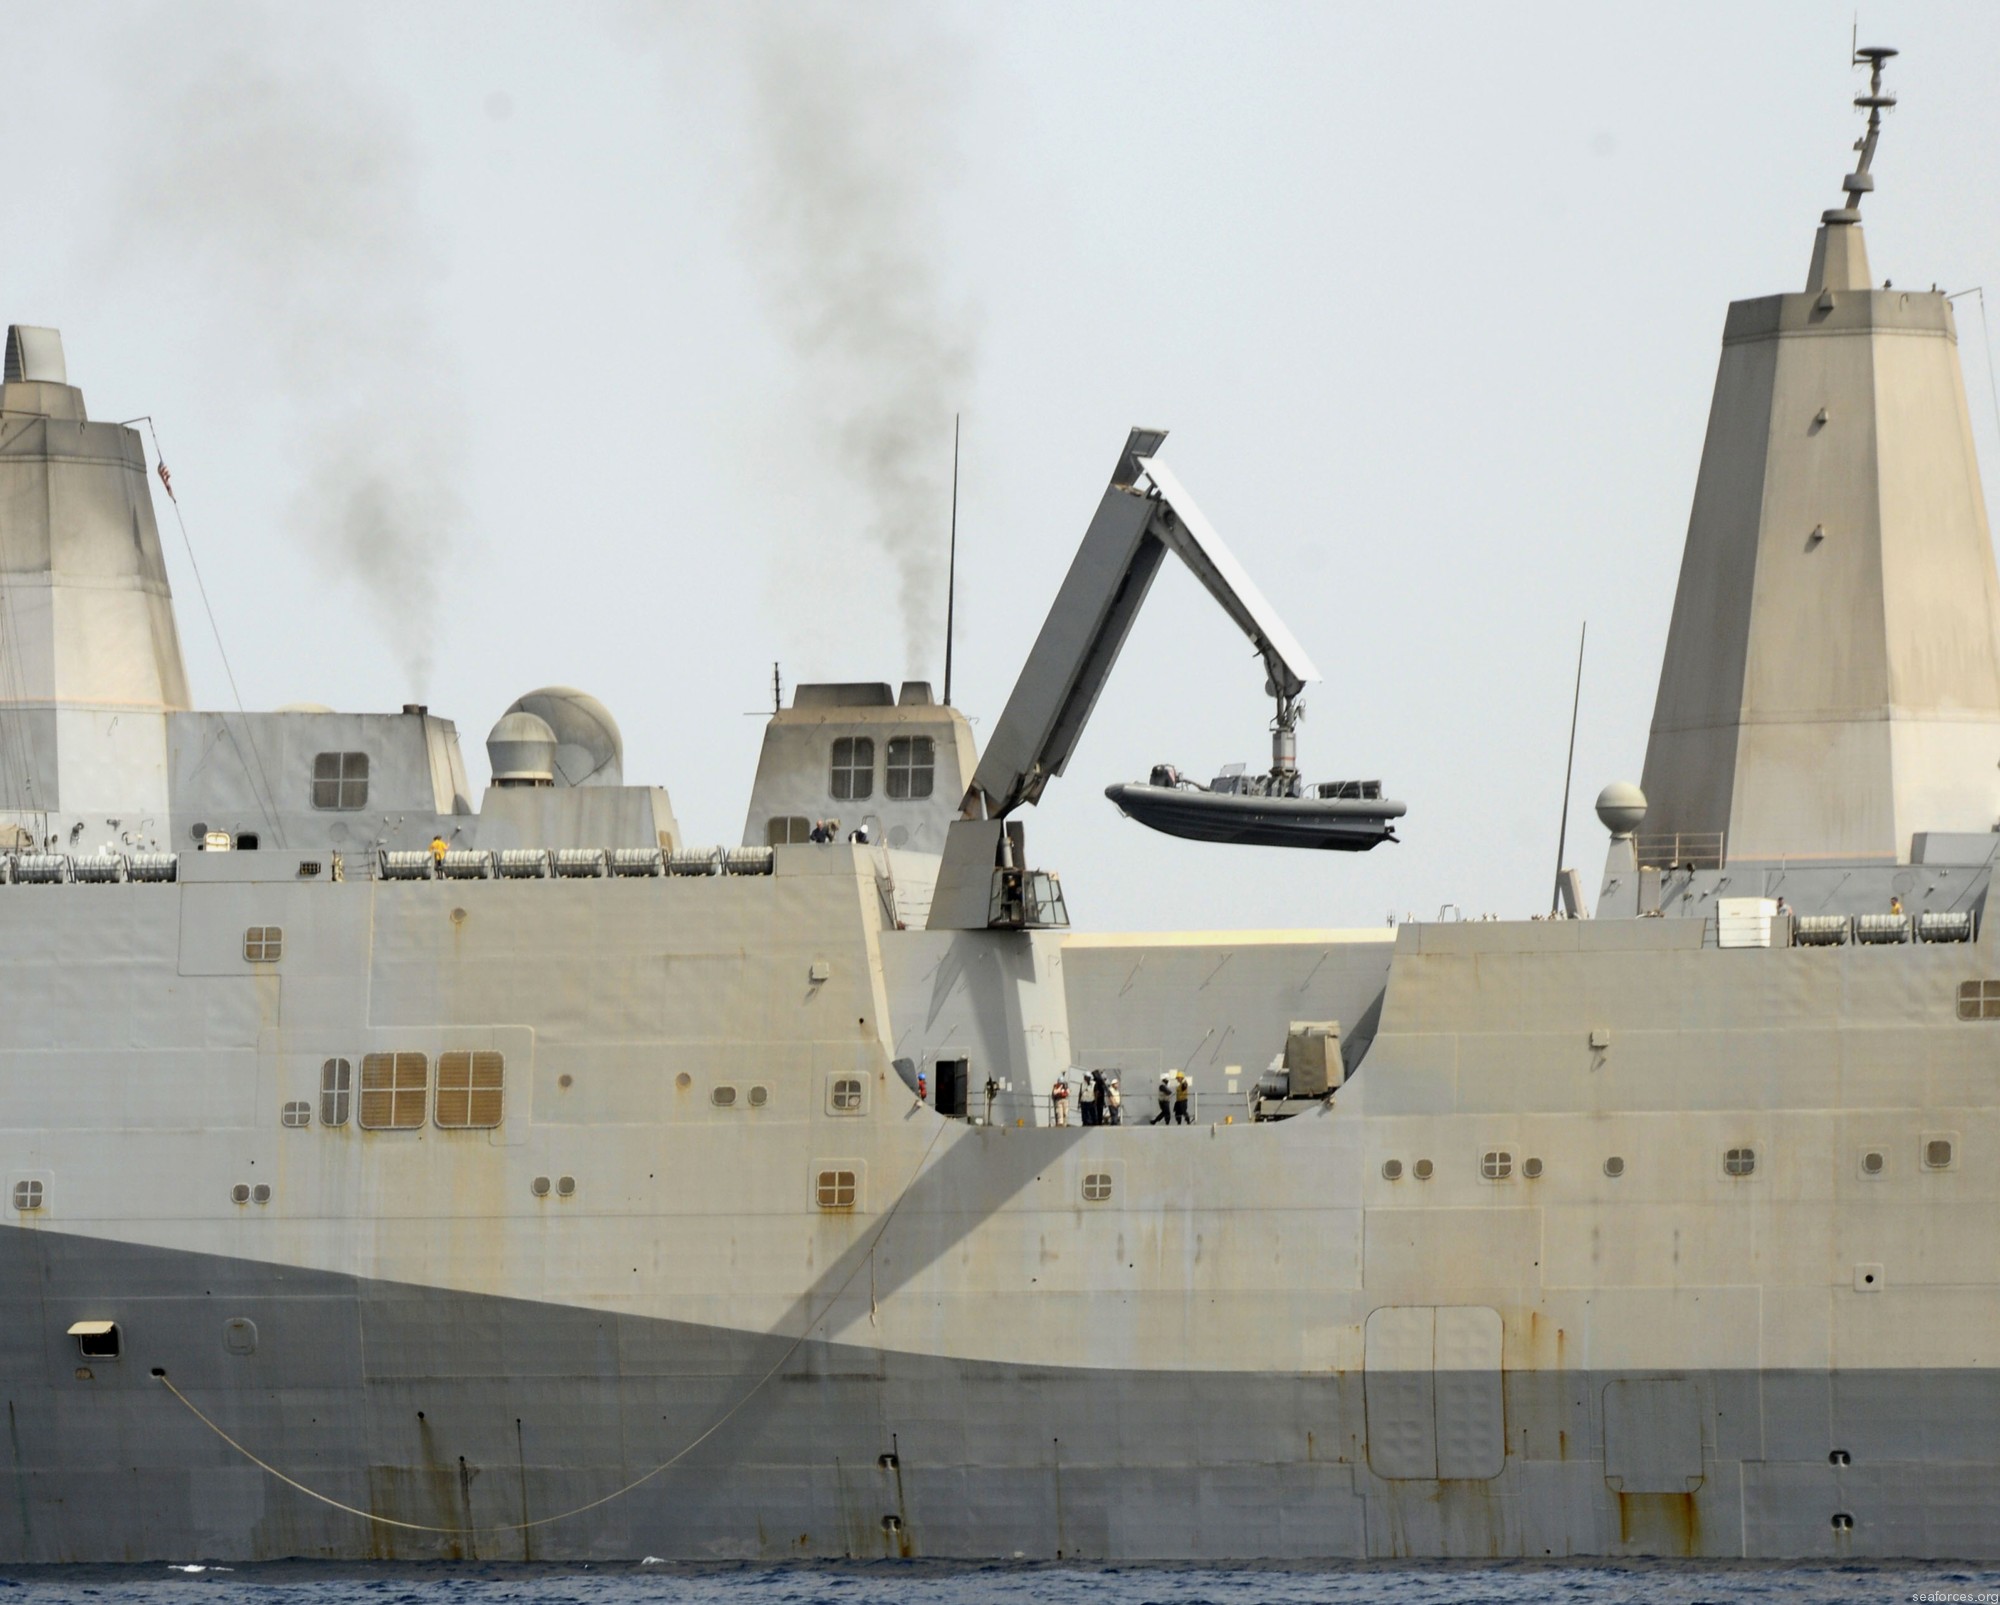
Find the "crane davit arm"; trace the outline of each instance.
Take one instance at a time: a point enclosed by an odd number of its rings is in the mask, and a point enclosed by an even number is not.
[[[1297,640],[1174,475],[1157,459],[1166,431],[1134,429],[972,778],[958,819],[951,824],[928,921],[930,929],[1029,929],[1068,923],[1059,880],[1026,866],[1023,828],[1007,816],[1038,800],[1050,779],[1063,773],[1158,571],[1170,551],[1178,555],[1257,649],[1275,705],[1271,796],[1248,799],[1161,791],[1159,798],[1135,795],[1158,788],[1113,788],[1113,800],[1134,817],[1171,833],[1211,840],[1351,847],[1393,838],[1382,817],[1401,804],[1297,799],[1296,730],[1303,687],[1321,676]],[[1314,818],[1272,818],[1287,809],[1308,811]]]
[[[1279,764],[1289,767],[1300,691],[1320,675],[1299,643],[1179,482],[1157,457],[1167,431],[1133,428],[1106,491],[982,756],[963,806],[966,819],[998,819],[1039,798],[1049,779],[1063,773],[1166,553],[1175,552],[1256,647],[1264,663],[1268,687],[1278,704]]]

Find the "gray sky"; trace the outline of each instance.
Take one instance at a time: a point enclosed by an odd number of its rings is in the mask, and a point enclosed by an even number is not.
[[[1331,679],[1309,693],[1301,756],[1309,777],[1380,776],[1409,806],[1402,844],[1356,858],[1181,844],[1118,818],[1101,789],[1167,760],[1197,774],[1268,752],[1262,680],[1242,641],[1184,571],[1163,573],[1067,775],[1028,816],[1032,856],[1063,873],[1075,919],[1092,928],[1376,924],[1390,911],[1524,914],[1547,905],[1578,623],[1591,620],[1569,853],[1594,888],[1603,846],[1589,803],[1609,779],[1638,778],[1727,301],[1802,285],[1815,224],[1851,162],[1850,5],[698,7],[634,4],[168,8],[9,4],[0,320],[57,324],[95,417],[154,415],[245,701],[388,709],[419,697],[457,722],[477,781],[487,728],[516,694],[560,681],[602,696],[625,730],[628,779],[666,784],[691,841],[738,839],[775,658],[787,680],[938,678],[935,582],[946,530],[951,411],[964,412],[957,702],[990,728],[1132,423],[1171,427],[1168,459]],[[1990,99],[2000,8],[1872,5],[1861,31],[1904,50],[1866,219],[1877,277],[2000,289],[2000,156]],[[228,688],[164,499],[159,504],[197,701],[225,706]],[[2000,450],[1978,306],[1960,302],[1962,355],[1987,477]]]

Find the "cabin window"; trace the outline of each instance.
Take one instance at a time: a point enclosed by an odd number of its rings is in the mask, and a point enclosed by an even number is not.
[[[935,743],[931,737],[893,737],[887,744],[885,783],[887,796],[892,799],[917,799],[930,797],[933,792],[935,768]]]
[[[1737,1147],[1727,1150],[1724,1157],[1724,1169],[1726,1174],[1732,1177],[1747,1177],[1756,1171],[1757,1157],[1754,1148],[1746,1147]]]
[[[767,1086],[759,1084],[749,1087],[747,1101],[750,1108],[761,1108],[769,1104],[770,1090]]]
[[[1930,1137],[1925,1140],[1923,1154],[1924,1168],[1936,1170],[1950,1168],[1954,1159],[1954,1146],[1952,1141],[1945,1137]]]
[[[243,954],[246,961],[252,963],[276,963],[281,959],[283,948],[283,929],[277,926],[251,926],[246,929],[243,941]]]
[[[79,1354],[86,1359],[117,1359],[122,1353],[121,1335],[118,1325],[110,1320],[77,1321],[69,1329],[69,1334],[76,1339]]]
[[[1385,1180],[1394,1181],[1400,1179],[1403,1173],[1403,1165],[1401,1161],[1396,1159],[1391,1159],[1384,1162],[1381,1169],[1381,1174]]]
[[[1620,1156],[1609,1156],[1604,1162],[1603,1171],[1606,1176],[1614,1179],[1621,1177],[1625,1171],[1625,1160]]]
[[[1084,1174],[1082,1185],[1082,1196],[1086,1202],[1106,1202],[1112,1197],[1113,1185],[1111,1173],[1099,1171]]]
[[[873,794],[874,742],[870,737],[837,738],[833,745],[830,790],[833,797],[840,800],[866,799]]]
[[[531,1194],[537,1198],[544,1198],[548,1196],[551,1190],[551,1183],[550,1178],[544,1175],[534,1177],[531,1182]]]
[[[864,1083],[861,1078],[852,1076],[837,1076],[830,1082],[828,1102],[830,1112],[837,1114],[858,1114],[862,1110],[864,1098]]]
[[[268,1203],[272,1194],[271,1187],[267,1184],[256,1184],[251,1191],[252,1201],[260,1205]]]
[[[577,1186],[574,1176],[565,1175],[559,1177],[556,1184],[556,1190],[559,1197],[568,1198],[575,1194]]]
[[[1420,1159],[1414,1163],[1413,1172],[1416,1179],[1422,1181],[1429,1180],[1434,1173],[1434,1166],[1432,1161],[1428,1159]]]
[[[1539,1157],[1529,1157],[1522,1162],[1522,1173],[1526,1179],[1538,1179],[1543,1175],[1544,1163]]]
[[[1868,1150],[1861,1157],[1861,1171],[1865,1177],[1878,1177],[1883,1174],[1886,1168],[1885,1154],[1877,1150]]]
[[[810,840],[811,822],[803,816],[774,816],[767,821],[767,844],[772,846],[805,843]]]
[[[369,1130],[415,1129],[422,1126],[425,1112],[428,1072],[428,1058],[422,1053],[372,1053],[363,1057],[359,1125]]]
[[[732,1108],[737,1100],[737,1087],[727,1084],[714,1086],[711,1091],[711,1103],[718,1108]]]
[[[818,1207],[823,1210],[853,1210],[856,1204],[858,1188],[857,1171],[850,1169],[821,1169],[817,1174],[816,1197]]]
[[[1481,1159],[1481,1173],[1484,1178],[1490,1180],[1506,1179],[1512,1175],[1513,1161],[1511,1153],[1507,1151],[1496,1150],[1486,1152]]]
[[[36,1179],[18,1181],[13,1188],[13,1207],[18,1211],[26,1212],[38,1210],[43,1207],[45,1196],[44,1182]]]
[[[320,810],[352,811],[364,808],[367,802],[369,777],[369,756],[362,752],[324,752],[315,756],[311,794],[312,808]]]
[[[248,1184],[237,1183],[231,1187],[231,1201],[240,1205],[248,1203],[250,1198],[250,1189]]]
[[[349,1118],[352,1082],[351,1062],[343,1058],[329,1058],[322,1065],[320,1117],[323,1126],[344,1126]]]
[[[281,1111],[281,1123],[284,1127],[296,1129],[309,1127],[311,1123],[311,1104],[305,1101],[291,1101],[284,1104]]]
[[[1958,990],[1958,1018],[1963,1021],[2000,1020],[2000,980],[1969,980],[1961,983]]]
[[[446,1052],[439,1056],[433,1118],[437,1127],[449,1129],[493,1128],[501,1125],[504,1065],[503,1055],[496,1051]]]

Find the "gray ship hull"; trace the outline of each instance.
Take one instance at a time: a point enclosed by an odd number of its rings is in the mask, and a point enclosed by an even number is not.
[[[311,1557],[528,1559],[868,1557],[1171,1559],[1557,1555],[1816,1556],[1978,1555],[2000,1552],[2000,1376],[1990,1370],[1821,1372],[1724,1370],[1631,1378],[1595,1371],[1506,1374],[1507,1467],[1493,1480],[1385,1481],[1368,1468],[1364,1379],[1339,1372],[1257,1375],[1006,1366],[809,1341],[762,1387],[784,1339],[570,1307],[441,1291],[65,1235],[0,1233],[0,1281],[9,1309],[51,1316],[116,1294],[131,1344],[84,1381],[49,1320],[10,1321],[7,1381],[12,1489],[0,1527],[0,1558],[10,1562]],[[1607,1398],[1667,1379],[1698,1400],[1699,1476],[1679,1492],[1620,1490],[1646,1468],[1606,1465]],[[307,1497],[247,1461],[155,1380],[156,1366],[239,1442],[322,1494],[422,1531],[363,1520]],[[677,1454],[732,1408],[722,1428],[649,1482],[573,1516],[523,1530],[516,1526],[602,1499]],[[230,1353],[224,1323],[254,1322],[255,1352]],[[1834,1518],[1859,1505],[1871,1519],[1849,1530]]]

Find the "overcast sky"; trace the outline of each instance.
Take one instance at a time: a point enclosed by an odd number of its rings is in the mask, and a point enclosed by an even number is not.
[[[244,701],[387,709],[415,699],[456,720],[477,782],[489,725],[521,691],[560,681],[600,695],[623,725],[628,780],[666,784],[691,842],[738,840],[771,680],[938,678],[953,411],[964,417],[956,701],[990,729],[1132,424],[1171,428],[1167,458],[1330,679],[1310,692],[1300,751],[1309,778],[1379,777],[1410,806],[1400,843],[1357,858],[1183,844],[1118,817],[1101,790],[1168,760],[1197,775],[1269,752],[1261,675],[1240,637],[1184,571],[1164,572],[1066,775],[1027,816],[1033,858],[1062,872],[1076,922],[1096,929],[1380,924],[1390,912],[1529,914],[1550,895],[1578,626],[1590,620],[1569,854],[1594,890],[1604,848],[1589,804],[1606,781],[1639,776],[1727,301],[1802,286],[1815,224],[1852,162],[1851,4],[1623,6],[519,6],[161,7],[9,4],[0,320],[58,325],[94,417],[153,415]],[[2000,7],[1872,4],[1862,33],[1903,50],[1866,219],[1876,277],[2000,291],[2000,151],[1992,99]],[[159,508],[197,703],[229,705],[220,661],[165,501]],[[1961,300],[1962,356],[1987,476],[2000,448],[1980,311]]]

